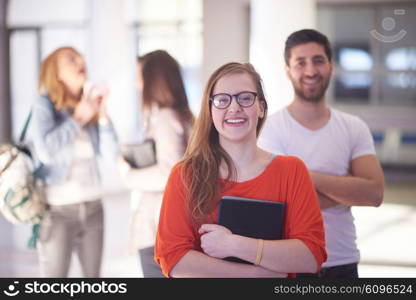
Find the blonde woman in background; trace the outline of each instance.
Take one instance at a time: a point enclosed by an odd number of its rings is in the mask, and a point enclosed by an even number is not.
[[[119,160],[120,169],[127,187],[140,193],[139,202],[133,214],[131,225],[131,240],[134,249],[139,250],[144,277],[163,277],[158,265],[153,260],[153,251],[160,208],[164,189],[171,169],[177,161],[181,159],[185,151],[193,122],[193,116],[189,107],[184,85],[180,71],[180,67],[177,61],[165,51],[158,50],[139,57],[137,61],[138,79],[138,87],[142,95],[142,111],[145,121],[146,137],[155,140],[157,164],[149,167],[138,169],[131,168],[129,164],[123,159]]]
[[[104,108],[104,104],[108,91],[100,92],[95,86],[84,94],[83,88],[87,80],[85,60],[79,52],[70,47],[62,47],[50,54],[42,63],[40,72],[39,89],[41,94],[36,100],[33,107],[32,136],[36,155],[42,164],[41,175],[46,184],[48,210],[42,221],[39,235],[38,250],[42,277],[67,277],[73,250],[78,254],[84,277],[99,277],[102,259],[103,239],[103,208],[101,200],[103,195],[100,180],[102,162],[106,159],[117,159],[117,145],[114,130]]]

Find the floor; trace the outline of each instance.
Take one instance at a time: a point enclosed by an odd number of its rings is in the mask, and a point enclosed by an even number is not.
[[[365,277],[416,277],[416,240],[415,236],[416,220],[416,187],[413,181],[406,183],[401,183],[389,184],[385,191],[385,199],[383,204],[379,208],[363,207],[354,207],[353,212],[355,219],[358,239],[357,242],[361,251],[361,261],[359,267],[360,276]]]
[[[416,173],[411,173],[411,176],[403,176],[399,174],[389,173],[386,177],[385,201],[379,208],[363,207],[354,207],[353,212],[357,229],[358,243],[361,253],[361,261],[359,267],[359,273],[361,277],[416,277],[416,240],[415,236],[416,220]],[[129,249],[128,240],[128,231],[130,211],[130,200],[127,191],[109,196],[105,199],[106,225],[104,257],[102,268],[102,277],[142,277],[140,263],[136,254]],[[36,251],[25,247],[26,242],[30,234],[30,227],[25,225],[13,226],[0,217],[0,277],[39,277]],[[74,257],[69,277],[80,277],[81,275],[77,259]]]

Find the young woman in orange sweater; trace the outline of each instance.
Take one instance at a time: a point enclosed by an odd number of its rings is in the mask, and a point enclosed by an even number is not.
[[[165,276],[170,277],[281,277],[292,276],[297,272],[316,273],[326,258],[323,224],[316,193],[306,168],[302,161],[294,157],[284,156],[275,156],[257,147],[257,138],[267,115],[267,104],[262,87],[261,78],[250,64],[228,63],[216,70],[209,79],[204,92],[201,111],[194,128],[184,159],[173,168],[166,187],[160,215],[155,250],[155,259],[160,265]],[[281,240],[261,240],[234,234],[226,227],[216,224],[218,213],[218,203],[223,195],[229,195],[285,203],[286,207],[283,236]],[[254,263],[244,264],[227,261],[221,258],[232,256]]]

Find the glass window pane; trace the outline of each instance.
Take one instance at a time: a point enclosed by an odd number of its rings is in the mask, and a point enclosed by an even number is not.
[[[334,79],[328,91],[328,98],[336,102],[389,106],[416,106],[416,36],[413,31],[416,26],[416,4],[407,2],[391,4],[383,3],[376,3],[369,5],[318,5],[318,28],[328,36],[334,49]]]
[[[373,76],[373,72],[375,65],[375,59],[371,51],[371,46],[369,41],[370,31],[374,26],[374,8],[371,6],[351,6],[329,5],[323,5],[318,7],[318,12],[317,17],[319,30],[328,36],[333,48],[334,72],[333,80],[328,91],[328,97],[336,102],[367,104],[370,102],[372,85],[374,84]],[[353,23],[351,16],[354,16]]]
[[[340,74],[335,77],[334,83],[335,95],[338,102],[359,103],[367,103],[369,98],[370,87],[372,83],[372,77],[368,72],[362,73],[347,72],[349,73]]]
[[[404,47],[402,48],[396,48],[391,50],[386,54],[385,59],[385,65],[388,70],[393,71],[397,71],[416,70],[416,47]]]
[[[405,4],[399,5],[381,5],[378,11],[381,21],[377,29],[383,38],[378,43],[381,55],[380,70],[380,105],[416,106],[416,37],[414,33],[416,9],[416,5]]]
[[[86,37],[85,28],[74,26],[64,28],[66,27],[46,28],[42,29],[42,59],[48,55],[53,51],[60,47],[65,46],[70,46],[75,48],[79,51],[85,55],[86,43]]]
[[[368,50],[358,48],[348,47],[344,47],[339,50],[339,63],[340,67],[347,71],[370,71],[373,65],[373,60]]]
[[[337,102],[360,103],[367,103],[370,98],[370,89],[373,82],[372,74],[371,72],[373,68],[373,58],[369,50],[368,42],[361,45],[354,45],[351,43],[346,45],[339,44],[335,46],[335,61],[337,66],[338,66],[334,81],[334,88],[335,98]]]
[[[136,27],[136,38],[138,55],[142,55],[151,51],[162,49],[167,51],[178,61],[182,68],[185,85],[191,108],[196,114],[199,109],[199,104],[202,90],[201,77],[202,53],[202,0],[162,0],[152,1],[145,0],[138,2],[138,24]],[[164,11],[169,12],[165,14],[160,12],[160,7],[164,7]]]

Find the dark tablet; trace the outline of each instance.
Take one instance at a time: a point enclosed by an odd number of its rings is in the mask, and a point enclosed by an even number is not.
[[[130,165],[133,168],[142,168],[150,166],[156,164],[156,147],[155,143],[153,139],[145,139],[142,143],[138,144],[130,144],[121,146],[121,151],[124,158]]]
[[[282,238],[285,212],[285,204],[276,202],[254,199],[245,198],[230,196],[224,196],[220,201],[218,219],[218,224],[227,227],[232,233],[248,237],[264,239],[265,240],[277,240]],[[237,258],[226,258],[231,261],[246,262]]]

